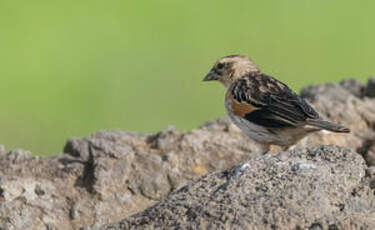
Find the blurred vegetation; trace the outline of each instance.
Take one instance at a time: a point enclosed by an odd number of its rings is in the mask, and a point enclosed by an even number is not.
[[[0,99],[1,103],[0,118],[0,143],[5,144],[7,149],[18,147],[32,150],[36,154],[50,154],[60,152],[66,139],[72,136],[84,136],[101,129],[121,129],[148,132],[160,130],[173,123],[178,129],[191,129],[204,122],[224,115],[224,88],[218,84],[202,83],[202,79],[211,66],[219,57],[230,54],[243,54],[252,58],[266,72],[289,84],[296,91],[307,85],[329,81],[335,82],[348,77],[356,77],[363,80],[375,72],[374,17],[375,1],[366,0],[358,1],[321,0],[257,1],[236,0],[232,1],[189,1],[167,0],[134,1],[124,0],[95,1],[0,0]]]

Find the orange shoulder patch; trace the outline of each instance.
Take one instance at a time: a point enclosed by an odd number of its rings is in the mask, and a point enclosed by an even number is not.
[[[258,108],[250,104],[244,103],[237,103],[237,101],[233,100],[232,105],[232,110],[234,114],[238,116],[243,117],[247,114],[248,114],[258,109]]]

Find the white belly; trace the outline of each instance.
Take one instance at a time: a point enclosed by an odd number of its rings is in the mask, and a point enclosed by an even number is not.
[[[301,127],[296,129],[292,128],[280,129],[276,129],[271,132],[264,127],[251,122],[241,117],[235,115],[232,110],[232,106],[230,101],[226,99],[225,105],[228,115],[235,124],[250,138],[259,143],[264,144],[271,144],[283,146],[287,146],[295,144],[299,140],[307,134],[308,132]]]
[[[226,100],[225,103],[228,116],[230,117],[234,124],[235,124],[248,136],[252,139],[258,142],[266,144],[269,143],[275,142],[276,136],[265,128],[254,123],[250,122],[243,118],[237,116],[233,113],[232,108],[231,102],[228,100]]]
[[[228,114],[232,121],[248,136],[252,139],[258,142],[266,144],[270,144],[276,142],[277,138],[274,134],[269,132],[268,130],[263,127],[248,121],[233,114],[230,114],[228,110]]]

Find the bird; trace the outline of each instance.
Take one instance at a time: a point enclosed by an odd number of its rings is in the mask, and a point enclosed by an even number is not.
[[[322,119],[318,112],[305,100],[292,91],[288,86],[275,78],[262,72],[258,66],[250,59],[245,56],[239,55],[230,55],[221,58],[215,63],[203,80],[204,81],[218,81],[226,87],[227,91],[225,95],[225,107],[228,115],[231,119],[245,134],[259,145],[262,154],[269,153],[271,145],[279,146],[284,151],[288,150],[306,136],[311,133],[323,130],[339,133],[349,133],[350,129],[338,124]]]

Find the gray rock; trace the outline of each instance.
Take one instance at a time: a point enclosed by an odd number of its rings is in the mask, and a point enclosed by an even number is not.
[[[26,225],[38,229],[47,229],[57,225],[59,229],[77,229],[90,226],[97,227],[109,222],[118,221],[124,217],[145,209],[167,195],[171,191],[179,188],[193,179],[197,178],[211,171],[222,170],[246,159],[254,151],[250,141],[239,132],[235,133],[228,131],[231,124],[226,118],[213,125],[217,131],[210,130],[206,127],[188,132],[178,132],[171,128],[155,134],[141,134],[119,131],[102,131],[85,138],[73,138],[68,141],[64,149],[64,154],[46,158],[34,157],[16,150],[0,158],[0,217],[0,228],[11,229],[11,225],[17,229],[27,229]]]
[[[245,163],[224,171],[212,173],[202,177],[190,184],[171,194],[164,200],[142,212],[127,218],[118,223],[104,226],[98,229],[118,230],[123,229],[372,229],[375,225],[375,199],[374,190],[369,187],[365,171],[366,167],[364,160],[356,153],[348,149],[332,146],[322,146],[317,148],[302,149],[290,152],[282,152],[274,155],[256,156]],[[238,174],[240,168],[242,173]]]
[[[7,161],[8,160],[13,163],[17,163],[28,160],[32,159],[32,155],[30,151],[21,149],[15,149],[6,154]]]
[[[367,165],[371,166],[375,166],[375,139],[373,140],[369,140],[365,145],[361,152],[364,158],[367,163]]]
[[[5,147],[4,145],[0,145],[0,156],[6,152]]]
[[[135,214],[153,205],[168,195],[202,176],[212,172],[219,172],[246,160],[253,159],[249,165],[262,174],[265,166],[256,161],[268,161],[262,158],[254,158],[258,153],[257,146],[226,118],[207,122],[199,128],[185,132],[176,131],[172,126],[158,133],[142,134],[120,131],[101,131],[84,138],[72,138],[67,141],[62,154],[50,157],[37,157],[24,150],[14,150],[6,154],[0,154],[0,229],[87,229],[100,228],[103,224],[120,222],[124,218]],[[315,159],[313,164],[297,158],[298,154],[303,155],[307,153],[306,147],[317,147],[323,144],[332,144],[346,147],[358,152],[358,157],[365,159],[368,166],[374,165],[372,144],[375,139],[375,98],[355,96],[356,83],[326,84],[305,88],[302,93],[325,118],[345,125],[353,130],[349,135],[318,133],[309,136],[300,142],[293,153],[276,154],[284,164],[290,164],[295,173],[320,169],[320,165],[334,166],[324,161],[322,156]],[[353,158],[359,165],[360,170],[365,170],[369,180],[370,187],[375,187],[374,167],[367,168]],[[234,174],[247,176],[247,168],[241,170],[234,170]],[[300,196],[299,181],[295,181],[295,196]],[[272,179],[265,177],[264,183],[271,183]],[[317,228],[321,222],[317,222],[310,227]],[[323,149],[330,156],[331,148]],[[267,155],[270,159],[270,164],[275,160],[271,155]],[[291,163],[288,158],[299,160]],[[358,203],[359,209],[362,210],[362,203]],[[244,189],[238,184],[240,192]],[[363,216],[359,210],[358,218]],[[224,219],[230,214],[223,214]],[[348,172],[355,175],[356,171]],[[345,185],[346,181],[338,182]],[[329,182],[325,180],[316,183]],[[368,181],[366,176],[363,181]],[[341,192],[336,194],[341,197]]]
[[[322,144],[333,144],[350,148],[359,151],[363,149],[368,141],[375,139],[375,100],[366,97],[362,99],[355,96],[349,91],[337,84],[328,83],[323,85],[309,86],[301,91],[301,96],[305,98],[312,103],[313,107],[320,113],[322,117],[331,121],[342,124],[351,129],[351,133],[348,135],[333,133],[323,133],[321,132],[313,134],[302,140],[297,146],[312,146],[317,143]]]
[[[365,96],[374,98],[375,96],[375,77],[370,77],[367,83],[367,85],[365,91]]]
[[[346,79],[340,82],[340,86],[341,86],[355,96],[361,98],[364,96],[366,86],[358,80],[354,78],[348,78],[350,79]]]

